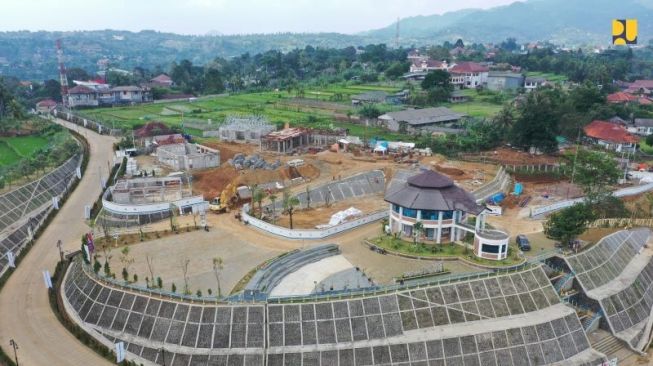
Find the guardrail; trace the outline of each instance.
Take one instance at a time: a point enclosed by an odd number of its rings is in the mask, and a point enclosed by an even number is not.
[[[569,207],[584,200],[584,196],[579,198],[562,201],[550,205],[534,208],[532,208],[529,216],[534,217],[554,212],[559,210],[565,208]],[[632,187],[624,188],[613,192],[614,197],[625,197],[640,194],[648,191],[653,190],[653,183],[648,183],[648,184]]]
[[[291,229],[275,225],[264,221],[249,215],[249,204],[245,204],[241,211],[243,222],[271,234],[277,235],[287,239],[323,239],[330,236],[385,218],[389,215],[388,210],[379,211],[357,219],[325,229]]]

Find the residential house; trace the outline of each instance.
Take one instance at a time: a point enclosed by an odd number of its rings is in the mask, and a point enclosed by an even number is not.
[[[436,70],[447,70],[449,66],[446,61],[440,61],[428,59],[421,59],[417,60],[412,60],[409,71],[411,73],[424,72],[428,72]]]
[[[50,99],[44,99],[46,100],[39,101],[36,105],[36,111],[39,113],[49,113],[56,108],[57,104],[54,100]]]
[[[626,125],[627,130],[632,133],[643,136],[648,136],[653,134],[653,119],[647,118],[635,118],[631,124]]]
[[[494,91],[515,90],[523,86],[524,76],[518,73],[499,71],[489,71],[487,78],[487,89]]]
[[[426,55],[422,55],[419,50],[420,49],[414,49],[410,51],[409,51],[407,55],[407,59],[410,61],[414,61],[416,60],[420,61],[423,60],[427,60],[429,57]]]
[[[639,96],[626,92],[618,92],[607,95],[607,99],[608,103],[619,104],[632,104],[649,105],[653,104],[652,100],[648,98],[643,96]]]
[[[468,101],[468,97],[463,90],[454,90],[449,97],[448,100],[451,103],[460,103]]]
[[[140,87],[134,86],[119,86],[111,89],[111,93],[113,94],[113,102],[116,104],[126,104],[143,103],[143,91]]]
[[[445,107],[433,107],[435,108],[415,109],[411,109],[395,112],[389,112],[378,117],[378,120],[384,124],[389,130],[396,131],[405,130],[406,132],[415,133],[428,132],[431,127],[449,127],[457,123],[466,115],[455,112]]]
[[[98,95],[97,91],[89,87],[81,85],[77,85],[68,91],[68,103],[70,107],[97,107],[99,104]]]
[[[587,137],[594,143],[607,149],[619,152],[629,150],[634,150],[639,142],[639,138],[631,133],[623,126],[606,121],[595,120],[584,127],[584,131]]]
[[[543,86],[547,84],[547,80],[545,78],[537,77],[526,77],[524,81],[524,87],[527,92],[529,92],[533,90]]]
[[[175,84],[174,83],[170,77],[165,74],[161,74],[157,76],[151,79],[150,78],[150,83],[152,86],[163,87],[167,88],[171,87]]]
[[[448,70],[451,76],[451,83],[455,86],[461,88],[475,88],[484,86],[486,84],[489,70],[488,67],[474,62],[462,62],[456,64]]]
[[[653,80],[640,79],[630,83],[625,91],[632,94],[643,95],[651,95],[653,90]]]

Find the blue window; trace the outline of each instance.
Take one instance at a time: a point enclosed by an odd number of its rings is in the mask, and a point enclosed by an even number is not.
[[[400,211],[400,206],[399,206],[395,204],[392,205],[392,210],[397,213],[401,212]]]
[[[427,220],[437,220],[439,215],[438,216],[438,211],[434,210],[423,210],[421,211],[422,215],[422,219]]]
[[[414,218],[418,217],[417,216],[417,210],[415,209],[404,208],[403,211],[403,216]]]
[[[443,220],[449,220],[453,218],[453,211],[443,211]]]
[[[495,254],[500,252],[500,248],[503,246],[499,246],[483,244],[482,247],[482,251],[486,253],[495,253]]]

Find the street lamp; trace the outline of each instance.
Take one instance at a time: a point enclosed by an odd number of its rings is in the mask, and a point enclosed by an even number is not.
[[[58,240],[56,246],[58,247],[60,256],[60,261],[63,262],[64,260],[64,254],[62,248],[62,241],[60,240]]]
[[[161,352],[163,365],[164,366],[166,365],[165,358],[165,350],[162,346],[159,350]]]
[[[15,339],[10,339],[10,340],[9,344],[13,347],[14,355],[16,366],[20,365],[19,364],[17,356],[17,349],[19,348],[17,344],[14,340]]]

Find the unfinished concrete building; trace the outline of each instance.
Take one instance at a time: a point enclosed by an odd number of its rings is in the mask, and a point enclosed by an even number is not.
[[[276,130],[275,126],[271,124],[264,117],[258,116],[240,117],[230,116],[225,119],[224,124],[219,127],[218,134],[221,140],[228,141],[235,141],[260,144],[260,138]]]
[[[183,143],[181,144],[173,144],[161,146],[157,148],[156,154],[159,162],[170,167],[175,170],[182,170],[205,169],[219,166],[220,162],[220,155],[218,150],[197,144]]]
[[[310,144],[310,134],[309,130],[302,128],[286,128],[282,130],[271,132],[266,135],[261,137],[260,142],[260,149],[270,151],[281,153],[290,153],[298,149]]]
[[[181,177],[158,177],[156,178],[136,178],[128,180],[120,180],[110,189],[111,193],[112,201],[119,204],[144,204],[164,202],[171,202],[181,200],[182,198],[191,196],[190,192],[183,183]]]

